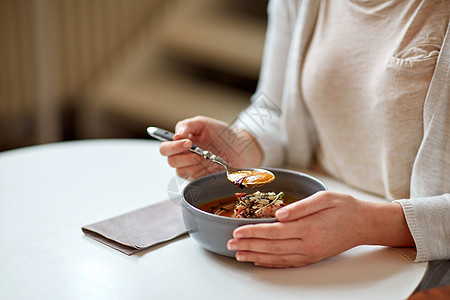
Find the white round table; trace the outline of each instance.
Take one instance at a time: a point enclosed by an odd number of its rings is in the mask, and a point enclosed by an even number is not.
[[[403,299],[408,297],[420,281],[426,268],[426,263],[412,263],[391,248],[374,246],[361,246],[316,264],[296,269],[266,269],[208,252],[186,235],[173,241],[158,245],[136,255],[128,256],[84,236],[81,227],[168,199],[167,186],[176,174],[159,153],[157,142],[149,140],[136,140],[118,139],[66,142],[36,146],[0,153],[0,299],[247,299],[321,299]],[[355,193],[375,201],[379,200],[324,177],[323,181],[333,190]]]

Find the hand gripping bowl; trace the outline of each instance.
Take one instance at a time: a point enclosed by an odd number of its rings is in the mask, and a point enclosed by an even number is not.
[[[232,234],[235,228],[248,224],[277,222],[275,218],[248,219],[240,218],[240,219],[215,215],[201,210],[197,207],[207,202],[234,195],[237,192],[252,193],[258,190],[264,192],[274,191],[276,193],[282,191],[286,194],[294,196],[299,199],[305,198],[319,191],[326,190],[325,185],[317,179],[311,176],[299,172],[281,169],[269,169],[275,174],[275,181],[260,187],[251,189],[241,189],[232,184],[227,180],[225,172],[221,172],[212,174],[202,177],[187,184],[182,192],[182,210],[184,222],[190,236],[204,248],[218,254],[234,257],[236,251],[229,251],[226,246],[227,242],[232,238]]]

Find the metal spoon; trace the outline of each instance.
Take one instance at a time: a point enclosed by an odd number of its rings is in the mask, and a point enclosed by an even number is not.
[[[275,179],[275,175],[271,172],[267,170],[258,168],[252,168],[240,169],[231,167],[225,160],[209,151],[204,150],[193,144],[189,150],[224,167],[227,173],[227,179],[242,188],[246,187],[251,188],[263,185],[267,183],[271,182]],[[156,127],[148,127],[147,131],[149,135],[161,141],[173,141],[174,134],[172,132]]]

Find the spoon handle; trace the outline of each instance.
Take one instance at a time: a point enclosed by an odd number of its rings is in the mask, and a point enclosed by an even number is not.
[[[206,159],[208,159],[216,163],[221,165],[228,170],[229,169],[230,169],[229,165],[221,158],[217,156],[209,151],[206,151],[195,145],[191,145],[193,146],[189,149],[190,151],[202,156]],[[148,127],[147,130],[148,134],[153,137],[161,141],[173,141],[173,139],[174,133],[171,132],[160,128],[154,127]]]
[[[173,141],[174,133],[171,132],[160,128],[154,127],[148,127],[147,130],[148,134],[153,137],[161,141]],[[194,150],[198,146],[192,145],[191,150]]]

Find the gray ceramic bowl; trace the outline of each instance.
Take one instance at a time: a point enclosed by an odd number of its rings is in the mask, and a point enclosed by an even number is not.
[[[309,196],[321,190],[326,190],[325,185],[315,178],[303,173],[281,169],[270,169],[275,175],[275,180],[271,183],[252,189],[241,189],[229,182],[226,178],[226,173],[222,172],[211,174],[193,181],[186,185],[182,192],[182,207],[183,217],[185,224],[190,236],[204,248],[213,252],[223,255],[233,257],[236,251],[229,251],[226,246],[227,242],[232,238],[232,234],[235,228],[247,224],[277,222],[275,218],[252,219],[239,219],[215,215],[198,209],[199,206],[210,201],[226,197],[233,196],[237,192],[253,193],[258,190],[264,192],[273,191],[277,193],[281,191],[301,199]]]

